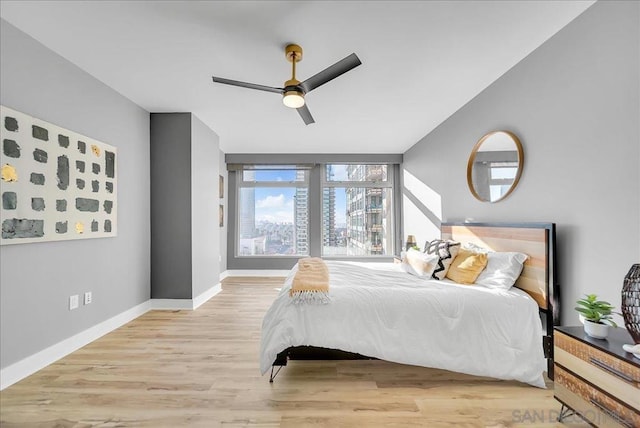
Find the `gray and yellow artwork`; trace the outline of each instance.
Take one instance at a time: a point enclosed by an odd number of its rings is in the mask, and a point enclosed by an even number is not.
[[[0,154],[1,175],[0,180],[0,191],[2,202],[0,209],[1,230],[0,245],[79,239],[113,237],[117,235],[117,152],[116,147],[1,105],[0,139],[2,143]]]

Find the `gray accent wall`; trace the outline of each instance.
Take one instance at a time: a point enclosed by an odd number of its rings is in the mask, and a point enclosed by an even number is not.
[[[192,253],[191,230],[192,226],[191,217],[191,113],[151,113],[151,233],[151,298],[192,299],[192,274],[191,265]]]
[[[44,349],[147,301],[150,293],[149,158],[149,113],[5,21],[0,20],[0,101],[3,105],[115,146],[118,150],[118,237],[25,244],[0,247],[0,359],[2,369]],[[68,309],[69,296],[87,291],[93,292],[93,302],[72,311]]]
[[[219,137],[191,113],[151,113],[151,298],[188,299],[196,298],[219,282],[220,231],[218,225],[218,183],[220,155]]]
[[[269,164],[296,164],[343,163],[402,163],[402,154],[375,154],[371,153],[363,154],[338,154],[316,153],[312,154],[306,153],[297,154],[293,153],[231,153],[225,155],[227,164],[260,164],[264,165]]]
[[[585,293],[595,293],[619,307],[623,278],[633,263],[640,263],[640,69],[639,65],[640,39],[639,27],[640,2],[599,1],[506,73],[404,154],[404,234],[417,234],[419,242],[437,236],[440,221],[556,222],[557,227],[558,266],[563,324],[577,324],[579,319],[573,309],[575,300]],[[510,130],[520,137],[524,150],[524,170],[518,187],[506,200],[493,204],[480,202],[471,195],[466,183],[466,168],[468,157],[475,143],[485,134],[494,130]]]

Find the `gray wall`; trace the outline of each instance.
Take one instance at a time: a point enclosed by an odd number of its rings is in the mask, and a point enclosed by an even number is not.
[[[227,270],[227,242],[228,220],[229,213],[227,201],[229,193],[228,180],[228,173],[226,169],[225,155],[223,151],[219,151],[219,174],[224,178],[224,191],[223,198],[219,198],[219,204],[222,204],[224,208],[224,224],[222,228],[220,228],[220,254],[219,261],[220,259],[219,267],[221,273]]]
[[[151,298],[167,298],[192,299],[191,242],[191,131],[191,113],[151,113],[151,120],[151,261]]]
[[[419,242],[437,234],[438,219],[451,221],[462,220],[519,222],[538,221],[557,223],[559,274],[562,293],[562,319],[565,324],[577,324],[574,302],[581,294],[595,292],[619,307],[623,278],[632,264],[640,262],[640,146],[639,28],[640,2],[604,2],[597,3],[550,39],[405,153],[405,234],[417,234]],[[511,130],[520,137],[524,148],[525,165],[519,186],[506,200],[495,204],[483,203],[473,198],[466,184],[466,163],[473,145],[488,131]]]
[[[219,260],[221,243],[220,238],[220,229],[218,220],[219,200],[218,189],[220,152],[218,135],[192,114],[191,116],[192,132],[191,151],[192,155],[191,159],[192,171],[191,176],[192,264],[192,292],[194,298],[206,291],[218,283],[220,271]]]
[[[94,239],[4,246],[0,248],[0,360],[3,368],[148,300],[150,291],[149,267],[150,263],[149,188],[149,114],[108,87],[3,20],[0,24],[0,101],[3,105],[115,146],[118,150],[118,236],[114,238]],[[68,311],[69,295],[93,291],[93,304]]]
[[[151,298],[192,299],[219,283],[220,232],[218,225],[218,178],[220,149],[218,136],[191,113],[151,113],[151,120],[151,294]]]

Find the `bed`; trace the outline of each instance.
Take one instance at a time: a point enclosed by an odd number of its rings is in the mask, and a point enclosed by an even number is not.
[[[275,367],[284,366],[289,359],[375,358],[400,363],[444,369],[474,375],[517,381],[544,388],[543,371],[547,368],[548,376],[553,379],[552,362],[553,326],[558,324],[558,293],[554,266],[555,250],[555,224],[537,224],[443,223],[441,229],[442,239],[483,247],[495,252],[522,252],[529,256],[515,285],[508,290],[458,284],[447,279],[437,280],[421,278],[408,274],[399,263],[364,263],[326,260],[330,275],[330,302],[326,304],[295,304],[288,295],[298,267],[291,270],[281,290],[263,319],[260,362],[261,371],[264,375]]]

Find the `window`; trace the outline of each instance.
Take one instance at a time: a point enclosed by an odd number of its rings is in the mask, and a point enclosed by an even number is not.
[[[234,183],[234,200],[230,233],[236,233],[232,239],[234,263],[238,261],[238,266],[288,266],[291,258],[306,256],[316,256],[343,258],[392,256],[395,250],[394,243],[398,233],[395,222],[396,208],[394,177],[398,174],[398,168],[395,164],[341,163],[305,163],[286,165],[258,165],[239,163],[230,163],[230,182]]]
[[[253,166],[246,166],[240,171],[238,183],[237,256],[303,256],[309,254],[308,231],[309,233],[308,214],[309,170],[293,166]]]
[[[323,164],[322,203],[322,233],[323,239],[322,256],[369,256],[393,254],[393,182],[389,178],[390,165],[348,164]]]
[[[490,200],[494,201],[500,199],[511,187],[517,174],[518,166],[518,161],[500,161],[498,162],[488,162],[489,174],[490,175],[489,180]]]

